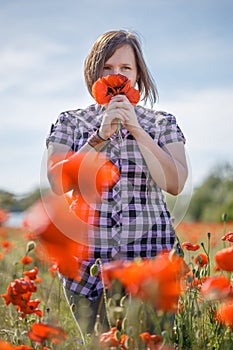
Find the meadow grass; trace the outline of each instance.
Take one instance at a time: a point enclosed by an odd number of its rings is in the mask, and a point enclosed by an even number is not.
[[[152,342],[147,344],[137,339],[133,345],[129,340],[132,336],[136,337],[135,332],[140,333],[140,326],[144,320],[144,315],[142,307],[143,303],[136,299],[130,304],[131,317],[134,321],[134,328],[127,328],[128,341],[118,346],[105,346],[99,347],[97,338],[86,337],[84,345],[81,335],[73,318],[64,296],[61,284],[57,275],[53,278],[48,270],[49,266],[40,260],[33,249],[27,254],[34,260],[28,265],[24,265],[19,261],[25,254],[28,242],[24,237],[25,231],[19,228],[0,227],[0,241],[6,240],[13,245],[6,251],[2,248],[3,257],[0,261],[0,294],[6,293],[7,287],[14,279],[22,277],[23,271],[32,269],[36,265],[39,270],[38,275],[42,280],[37,285],[37,291],[33,297],[40,299],[39,309],[43,311],[42,319],[34,314],[27,315],[24,319],[19,320],[15,305],[5,305],[3,298],[0,298],[0,339],[9,342],[15,346],[23,344],[35,349],[42,349],[42,345],[37,345],[29,339],[28,334],[33,323],[40,322],[56,325],[63,328],[68,337],[60,344],[54,344],[49,341],[44,342],[48,349],[62,349],[66,350],[85,349],[97,349],[101,348],[112,349],[153,350],[162,349],[176,349],[199,350],[208,349],[223,350],[231,350],[233,346],[233,333],[231,328],[217,321],[214,314],[221,302],[220,300],[203,300],[199,292],[200,285],[192,284],[192,280],[186,280],[187,287],[180,297],[178,312],[174,315],[171,328],[171,313],[161,311],[153,315],[154,319],[155,331],[163,336],[162,342]],[[226,244],[221,241],[221,236],[232,229],[232,223],[213,224],[197,223],[183,223],[176,229],[180,242],[188,241],[201,244],[200,251],[209,254],[209,264],[201,268],[195,266],[193,258],[196,252],[184,251],[186,263],[190,266],[196,277],[200,279],[214,274],[214,254]],[[129,312],[124,305],[120,311],[124,320]],[[231,277],[230,273],[221,272],[221,274]],[[208,233],[211,233],[209,241]]]

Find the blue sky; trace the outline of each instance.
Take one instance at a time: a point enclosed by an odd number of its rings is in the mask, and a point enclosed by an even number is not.
[[[192,181],[195,186],[199,184],[214,166],[225,161],[233,163],[232,141],[233,59],[233,4],[231,0],[167,0],[131,1],[119,0],[115,2],[110,1],[82,0],[63,1],[57,0],[24,0],[6,1],[0,0],[0,21],[1,25],[0,48],[0,106],[1,110],[0,139],[1,159],[0,188],[18,194],[27,193],[40,185],[41,177],[45,178],[44,160],[46,151],[45,141],[50,125],[62,111],[86,106],[93,102],[86,89],[83,77],[83,62],[95,39],[105,31],[122,28],[137,31],[141,37],[145,58],[152,74],[156,81],[160,98],[156,109],[162,109],[174,114],[187,139],[186,147],[192,170]]]

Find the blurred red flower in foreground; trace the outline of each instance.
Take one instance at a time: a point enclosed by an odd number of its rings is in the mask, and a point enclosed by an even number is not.
[[[233,300],[231,300],[227,302],[219,306],[219,307],[216,312],[215,316],[218,321],[223,324],[230,327],[233,331]]]
[[[60,327],[42,323],[36,323],[32,324],[32,330],[28,332],[28,335],[30,339],[38,343],[43,343],[47,340],[51,340],[53,342],[51,343],[59,344],[67,338],[67,336],[63,329]]]
[[[59,272],[66,276],[79,280],[79,269],[81,261],[88,257],[88,246],[78,242],[79,239],[87,242],[87,225],[77,218],[69,209],[68,203],[65,197],[63,196],[48,195],[44,200],[45,204],[40,200],[29,209],[27,213],[27,228],[34,232],[36,239],[38,242],[36,249],[39,258],[52,265],[56,265]],[[69,238],[69,235],[75,237],[78,241]]]
[[[9,343],[5,341],[1,340],[0,341],[0,350],[14,350],[14,347]]]
[[[182,245],[182,249],[190,250],[191,251],[195,251],[199,249],[201,247],[197,244],[193,244],[189,242],[183,242]]]
[[[69,154],[67,159],[60,160],[62,155],[55,155],[50,161],[49,170],[50,176],[53,172],[53,178],[57,179],[58,183],[55,187],[66,190],[73,189],[73,196],[64,195],[63,190],[61,195],[49,194],[42,196],[42,199],[32,206],[25,215],[24,223],[29,230],[35,234],[35,238],[41,243],[41,249],[44,254],[41,258],[46,259],[59,269],[60,273],[70,278],[79,280],[79,268],[82,260],[85,260],[88,256],[88,229],[90,224],[89,217],[95,220],[96,214],[91,204],[95,204],[100,198],[100,194],[103,188],[112,186],[118,180],[119,174],[118,169],[105,156],[91,152],[89,153],[75,153]],[[90,222],[93,226],[95,222]]]
[[[219,251],[215,254],[215,260],[218,266],[219,267],[223,270],[231,272],[233,271],[233,246],[231,246],[231,247],[223,249]]]
[[[126,76],[119,74],[112,74],[107,76],[100,78],[93,84],[92,90],[92,94],[94,98],[98,104],[105,104],[109,103],[112,97],[116,95],[121,94],[125,95],[134,106],[139,102],[140,98],[140,92],[133,87],[131,87],[131,83]]]
[[[230,296],[231,288],[231,284],[230,279],[224,276],[217,276],[215,277],[209,277],[205,280],[200,289],[200,291],[204,297],[205,299],[212,300],[216,300],[226,298],[229,294]]]
[[[204,253],[199,253],[198,255],[194,257],[194,261],[199,267],[203,267],[208,264],[208,258],[206,254]]]
[[[187,266],[182,258],[178,256],[164,252],[152,259],[146,259],[139,262],[135,261],[131,262],[127,261],[119,261],[107,263],[103,265],[103,278],[107,283],[113,279],[118,279],[126,289],[133,296],[141,298],[142,300],[149,301],[153,304],[155,308],[166,311],[175,312],[177,308],[178,299],[181,292],[181,279],[188,270]]]
[[[50,158],[48,169],[49,176],[52,176],[56,183],[53,188],[57,188],[61,194],[65,193],[71,190],[74,190],[75,194],[81,195],[88,203],[95,202],[100,200],[100,195],[103,189],[111,187],[119,179],[119,172],[117,167],[101,153],[91,152],[87,153],[83,152],[70,152],[66,155],[56,154],[51,157]]]

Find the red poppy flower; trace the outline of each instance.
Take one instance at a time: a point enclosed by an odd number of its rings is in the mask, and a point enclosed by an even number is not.
[[[194,257],[194,262],[200,267],[204,267],[207,263],[208,265],[208,258],[206,254],[204,253],[199,253],[198,255]]]
[[[132,87],[131,88],[131,83],[129,79],[123,75],[119,74],[112,74],[107,76],[100,78],[93,84],[92,90],[92,94],[94,98],[98,104],[105,104],[109,103],[112,97],[116,95],[121,94],[125,95],[134,106],[140,101],[140,95],[139,91]]]
[[[158,345],[159,346],[161,344],[163,339],[161,335],[151,335],[147,332],[145,332],[140,334],[140,339],[141,337],[142,341],[146,343],[147,347],[148,350],[159,349]]]
[[[52,277],[53,278],[55,278],[55,274],[58,270],[58,267],[56,263],[55,263],[49,268],[48,269],[48,270],[50,274]]]
[[[106,288],[111,288],[112,284],[110,282],[116,278],[116,274],[118,274],[118,271],[122,270],[130,264],[129,262],[121,260],[117,260],[107,263],[104,264],[102,272],[104,280],[104,285],[105,283]]]
[[[29,233],[26,233],[23,235],[26,240],[31,241],[35,240],[36,236],[34,233],[27,232]],[[25,219],[22,224],[23,229],[24,228],[29,228],[27,227],[27,223],[26,219]]]
[[[62,196],[49,195],[44,198],[45,204],[40,200],[29,209],[27,220],[31,230],[33,230],[36,235],[38,243],[36,248],[36,252],[39,258],[50,264],[56,264],[59,272],[68,277],[79,280],[79,268],[82,260],[88,258],[88,246],[77,241],[81,241],[87,242],[87,230],[88,226],[71,212],[66,197]],[[68,254],[64,254],[65,251],[70,253]],[[73,239],[69,237],[75,237]]]
[[[21,314],[20,319],[25,318],[26,314],[30,314],[34,313],[40,317],[42,316],[42,311],[38,309],[38,304],[40,303],[40,299],[30,300],[31,296],[31,294],[37,290],[37,288],[33,281],[32,281],[27,277],[24,278],[16,279],[8,285],[7,292],[7,293],[1,295],[3,298],[6,305],[12,304],[17,306],[17,311]]]
[[[25,265],[29,264],[34,260],[32,258],[27,255],[26,255],[22,257],[20,261],[21,261],[21,263]]]
[[[226,297],[230,294],[231,290],[231,283],[229,279],[227,277],[223,276],[218,276],[214,277],[208,277],[203,284],[200,289],[200,291],[205,298],[209,300],[213,300],[222,299]]]
[[[16,279],[8,285],[7,292],[7,293],[1,295],[5,301],[5,304],[8,305],[11,303],[15,305],[24,305],[25,301],[29,300],[32,292],[36,292],[37,288],[33,281],[30,281],[30,279],[20,278],[21,279]]]
[[[187,288],[188,287],[197,288],[199,291],[201,287],[207,278],[206,276],[200,277],[202,278],[198,278],[194,275],[192,271],[188,271],[190,272],[186,275],[186,280],[185,280]]]
[[[36,267],[35,267],[29,271],[24,271],[23,274],[29,278],[31,280],[36,280],[38,283],[37,276],[38,272],[38,268]]]
[[[182,249],[186,249],[191,251],[195,251],[199,249],[201,247],[197,244],[193,244],[189,242],[183,242],[182,245]]]
[[[233,330],[233,301],[231,300],[221,305],[220,306],[217,310],[216,314],[215,315],[216,318],[219,322],[228,326]]]
[[[42,323],[35,323],[32,325],[32,329],[28,334],[29,338],[34,341],[40,343],[42,343],[47,340],[51,340],[53,342],[51,343],[59,344],[67,338],[67,335],[61,327],[51,325]]]
[[[119,171],[117,167],[102,154],[90,152],[89,153],[81,152],[70,152],[64,160],[57,162],[59,155],[56,155],[50,158],[50,162],[49,171],[53,178],[57,179],[57,187],[62,187],[65,193],[71,189],[74,189],[76,193],[80,194],[88,202],[95,202],[99,200],[103,189],[112,187],[119,178]],[[87,176],[87,174],[91,174],[91,176]]]
[[[1,245],[3,248],[5,253],[8,253],[13,246],[13,242],[12,244],[11,242],[7,240],[3,240],[1,243]]]
[[[218,266],[223,270],[231,272],[233,271],[233,246],[231,246],[231,247],[223,249],[217,252],[215,256],[215,260]]]
[[[119,343],[121,350],[133,350],[134,344],[134,340],[131,336],[130,338],[127,334],[122,334],[120,338],[120,342]]]
[[[149,260],[143,260],[140,262],[135,261],[131,262],[127,261],[119,264],[119,262],[110,263],[112,267],[108,268],[108,263],[103,265],[103,277],[105,281],[106,274],[107,272],[107,280],[118,279],[126,289],[133,296],[141,298],[143,300],[148,300],[158,309],[166,311],[175,312],[177,308],[177,304],[181,291],[181,282],[180,280],[186,270],[184,267],[184,262],[181,257],[175,256],[171,257],[169,253],[161,253],[156,258]]]
[[[80,195],[77,196],[73,194],[72,198],[70,201],[70,208],[73,213],[83,222],[88,224],[91,216],[92,224],[93,225],[95,225],[95,218],[97,219],[98,216],[97,213],[87,201]]]
[[[213,268],[214,271],[217,272],[221,271],[221,268],[216,264]]]
[[[221,237],[221,239],[225,241],[226,240],[230,242],[233,242],[233,232],[228,232],[228,233]]]
[[[101,334],[99,339],[100,345],[101,348],[105,348],[109,349],[111,347],[117,347],[120,343],[120,333],[115,326],[108,331],[109,332],[103,333]]]
[[[38,309],[38,306],[40,302],[39,298],[34,300],[30,300],[24,303],[25,304],[18,305],[17,310],[17,311],[21,313],[20,319],[21,319],[25,318],[27,314],[35,314],[39,317],[42,317],[43,314],[41,310]]]
[[[20,345],[15,347],[14,346],[14,350],[33,350],[35,349],[26,345]]]
[[[13,345],[5,341],[0,340],[0,349],[3,350],[14,350],[14,347],[12,346]]]

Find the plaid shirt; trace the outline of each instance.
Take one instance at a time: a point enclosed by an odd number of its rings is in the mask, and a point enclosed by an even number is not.
[[[102,202],[94,205],[97,211],[98,231],[90,225],[90,248],[94,256],[81,264],[81,282],[63,277],[63,284],[72,291],[93,300],[101,295],[103,288],[100,278],[90,276],[90,268],[97,258],[101,258],[103,263],[112,260],[122,259],[131,260],[138,257],[149,258],[156,256],[159,252],[165,249],[171,250],[175,240],[175,235],[170,216],[165,203],[163,193],[153,180],[149,172],[135,139],[125,128],[121,126],[121,137],[114,133],[101,151],[113,162],[120,172],[120,177],[117,183],[110,189],[104,191],[102,195]],[[60,114],[47,139],[47,145],[52,142],[68,145],[72,150],[77,151],[86,143],[89,136],[100,127],[104,107],[94,104],[83,110],[68,111]],[[157,112],[137,105],[135,109],[139,122],[142,127],[162,149],[168,143],[183,141],[185,144],[185,139],[173,115],[162,112]],[[96,216],[92,218],[96,221]]]

